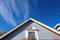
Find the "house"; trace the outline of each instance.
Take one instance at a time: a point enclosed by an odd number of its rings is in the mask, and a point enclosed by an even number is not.
[[[59,23],[53,28],[55,29],[59,31],[60,31],[60,23]]]
[[[0,40],[60,40],[60,32],[42,23],[35,20],[31,18],[27,20],[21,24],[11,30],[5,34],[0,37]]]

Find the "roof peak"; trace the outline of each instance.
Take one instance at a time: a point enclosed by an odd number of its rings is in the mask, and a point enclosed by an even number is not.
[[[34,18],[29,18],[31,20]]]
[[[11,33],[15,30],[20,27],[24,24],[30,21],[30,20],[33,21],[38,24],[49,30],[52,30],[50,31],[60,36],[60,32],[56,30],[55,30],[50,27],[46,25],[41,22],[34,20],[36,19],[30,18],[24,22],[20,24],[16,27],[11,30],[0,37],[0,39],[1,39]]]

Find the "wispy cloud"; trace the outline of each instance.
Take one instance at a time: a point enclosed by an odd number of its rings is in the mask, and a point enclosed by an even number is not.
[[[23,16],[24,20],[26,20],[29,16],[28,17],[29,13],[29,7],[28,0],[16,0],[18,1],[12,0],[14,1],[11,0],[12,7],[15,12],[16,16]]]
[[[0,11],[1,15],[7,23],[13,26],[16,26],[16,22],[14,20],[12,13],[8,10],[7,9],[7,8],[2,2],[0,6]]]
[[[12,26],[16,26],[18,24],[16,23],[15,19],[14,19],[15,17],[12,16],[15,14],[16,18],[18,18],[19,17],[21,19],[22,18],[23,20],[26,20],[29,17],[29,4],[28,4],[28,0],[0,0],[0,13],[1,13],[1,15],[8,24],[12,25]],[[13,13],[14,12],[14,13]]]
[[[28,1],[26,1],[23,3],[23,7],[24,15],[25,15],[24,17],[25,21],[27,17],[28,19],[29,15],[29,6]]]

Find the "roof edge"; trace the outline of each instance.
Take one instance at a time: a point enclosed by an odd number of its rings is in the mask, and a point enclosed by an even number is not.
[[[47,28],[55,32],[60,35],[60,32],[56,30],[55,29],[50,27],[51,26],[46,25],[41,22],[34,20],[36,19],[31,18],[29,19],[37,23],[42,25]]]
[[[2,35],[0,38],[1,39],[13,31],[27,22],[30,21],[30,20],[42,25],[47,28],[54,31],[55,32],[60,35],[60,32],[56,30],[55,30],[48,26],[40,22],[35,20],[36,19],[30,18],[28,19],[19,25],[8,32]]]
[[[24,24],[30,20],[32,19],[30,18],[28,19],[17,26],[6,33],[1,36],[0,35],[0,39],[1,39],[13,31],[19,27]]]

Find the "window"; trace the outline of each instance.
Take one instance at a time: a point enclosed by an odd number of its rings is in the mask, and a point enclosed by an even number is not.
[[[35,38],[35,32],[28,32],[28,38]]]
[[[38,30],[34,27],[30,26],[32,27],[27,28],[26,33],[25,39],[26,38],[32,40],[38,40]]]

